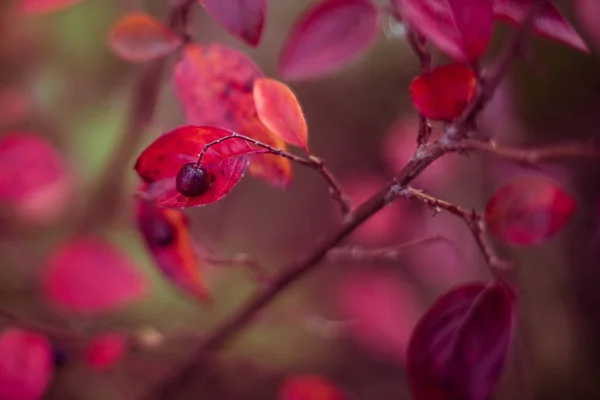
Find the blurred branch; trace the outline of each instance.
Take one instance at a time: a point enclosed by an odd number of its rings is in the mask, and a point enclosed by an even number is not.
[[[103,224],[108,224],[113,220],[122,199],[130,160],[140,143],[154,117],[160,90],[165,74],[168,59],[164,57],[147,66],[136,84],[131,97],[128,122],[120,142],[115,148],[107,169],[92,192],[89,203],[79,224],[79,231],[87,232]],[[188,39],[187,28],[191,7],[197,2],[193,0],[177,0],[172,2],[167,21],[169,28],[174,32],[182,36],[185,43]]]

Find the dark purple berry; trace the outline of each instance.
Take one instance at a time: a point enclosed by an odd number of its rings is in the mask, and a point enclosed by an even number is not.
[[[206,169],[202,166],[198,166],[192,162],[182,166],[176,177],[176,190],[181,194],[187,197],[198,197],[207,191],[211,184],[209,175]]]

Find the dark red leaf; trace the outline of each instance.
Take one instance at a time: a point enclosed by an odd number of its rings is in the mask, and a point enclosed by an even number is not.
[[[0,335],[0,399],[5,400],[41,400],[54,374],[52,347],[48,339],[41,334],[16,328],[10,328],[3,331]]]
[[[348,63],[354,60],[373,43],[378,34],[379,14],[372,0],[325,0],[317,3],[302,16],[293,28],[284,46],[279,59],[279,73],[287,79],[303,79],[326,75],[338,70]]]
[[[118,363],[126,354],[128,347],[128,340],[122,333],[116,332],[112,332],[108,333],[104,333],[94,336],[86,346],[84,350],[84,357],[87,364],[92,368],[98,370],[106,370]]]
[[[564,227],[577,208],[577,202],[553,180],[539,176],[526,176],[511,181],[498,189],[487,203],[485,213],[485,222],[492,233],[508,243],[525,246],[538,244],[550,238]]]
[[[207,12],[224,28],[233,35],[241,39],[253,47],[257,47],[260,41],[263,31],[267,6],[266,0],[199,0]]]
[[[123,17],[114,25],[109,36],[109,45],[113,52],[121,58],[127,61],[136,62],[146,62],[169,54],[176,50],[182,43],[182,39],[171,31],[159,21],[144,13],[138,12],[134,12]]]
[[[285,142],[266,127],[258,118],[253,96],[254,81],[263,75],[250,58],[237,50],[218,45],[203,47],[199,45],[187,45],[182,59],[176,67],[174,78],[176,94],[184,110],[188,123],[196,125],[210,125],[225,128],[253,138],[277,148],[286,149]],[[253,158],[249,169],[250,173],[263,179],[276,187],[285,188],[291,181],[292,172],[290,160],[273,155],[258,155]]]
[[[319,375],[305,374],[303,375],[295,375],[287,378],[281,387],[279,393],[278,400],[343,400],[346,398],[338,388],[327,379]]]
[[[474,73],[468,65],[459,63],[455,63],[438,67],[429,72],[421,74],[412,81],[410,85],[410,92],[412,101],[415,108],[422,114],[431,119],[438,120],[450,120],[458,117],[472,100],[475,94],[476,88],[476,78]]]
[[[109,311],[126,305],[141,298],[147,291],[147,285],[145,279],[130,260],[117,249],[108,243],[96,238],[86,237],[80,237],[72,240],[57,248],[48,261],[42,279],[43,290],[47,298],[63,308],[79,312],[100,312]]]
[[[61,10],[69,7],[78,3],[83,0],[21,0],[16,3],[18,4],[17,9],[21,13],[33,15],[48,13]]]
[[[208,173],[211,184],[207,191],[196,197],[187,197],[177,192],[175,184],[175,178],[183,165],[191,162],[195,162],[206,144],[230,135],[234,132],[211,126],[182,126],[161,136],[145,149],[136,162],[135,168],[140,177],[147,183],[146,190],[146,197],[163,207],[180,208],[210,204],[222,199],[238,184],[245,174],[252,156],[265,151],[252,146],[243,139],[230,139],[210,147],[205,154],[201,163]]]
[[[302,148],[308,152],[308,130],[302,109],[295,95],[287,85],[272,79],[262,78],[256,80],[254,87],[254,97],[259,118],[272,132],[276,134],[289,144]]]
[[[414,400],[487,400],[500,376],[504,364],[511,339],[515,315],[515,294],[505,283],[499,282],[489,284],[474,282],[454,289],[438,299],[420,320],[413,332],[407,352],[407,371],[411,390]]]
[[[533,28],[536,33],[544,37],[560,42],[589,54],[589,48],[576,31],[553,4],[552,2],[546,2],[545,9],[534,19]],[[516,25],[521,24],[534,4],[535,0],[494,0],[494,14],[500,19]]]
[[[477,60],[485,53],[491,38],[493,27],[493,0],[395,0],[399,12],[410,27],[431,41],[434,45],[457,61],[467,62]]]
[[[210,299],[201,271],[200,261],[190,235],[187,216],[178,210],[161,208],[148,201],[138,200],[137,207],[137,220],[138,226],[144,238],[147,247],[164,276],[174,283],[179,287],[201,301],[206,301]]]
[[[72,182],[62,157],[46,139],[30,133],[12,133],[0,139],[0,202],[10,204],[19,215],[31,221],[50,220],[64,210],[72,193]]]

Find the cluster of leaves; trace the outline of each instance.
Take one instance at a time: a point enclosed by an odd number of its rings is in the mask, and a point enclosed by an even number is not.
[[[217,44],[200,44],[147,14],[136,12],[121,17],[109,34],[108,44],[116,55],[129,62],[148,62],[181,52],[171,79],[188,124],[167,131],[143,150],[134,167],[141,180],[135,210],[138,227],[159,270],[178,288],[204,304],[212,299],[202,277],[201,260],[191,237],[186,216],[180,209],[214,203],[226,197],[248,172],[275,187],[285,189],[292,180],[292,161],[322,170],[323,165],[309,150],[307,124],[299,101],[287,84],[266,77],[245,53]],[[519,25],[524,22],[534,0],[394,0],[388,9],[378,8],[372,0],[320,0],[308,9],[293,26],[280,54],[279,73],[284,79],[307,79],[332,74],[364,53],[376,40],[382,18],[387,14],[405,23],[420,45],[427,42],[453,59],[453,63],[424,69],[409,87],[414,107],[423,118],[453,123],[475,100],[482,86],[477,65],[487,51],[496,19]],[[508,283],[499,278],[491,282],[474,282],[455,288],[438,299],[418,321],[407,343],[406,366],[414,399],[488,399],[505,363],[515,323],[516,294]],[[57,307],[84,313],[102,313],[143,298],[148,289],[145,278],[121,250],[97,236],[78,236],[61,243],[48,258],[41,278],[44,295]],[[486,205],[483,220],[492,234],[512,245],[534,245],[544,242],[564,227],[576,208],[576,201],[555,182],[535,176],[512,180],[496,190]],[[0,200],[25,216],[33,210],[55,211],[54,204],[67,204],[72,178],[61,156],[38,134],[13,132],[0,140]],[[8,398],[39,399],[52,378],[54,347],[44,335],[14,328],[2,332],[0,339],[0,394]],[[252,47],[260,43],[266,20],[267,0],[203,0],[199,3],[223,28]],[[549,1],[533,20],[533,31],[582,51],[589,49],[559,11]],[[281,400],[315,399],[340,400],[344,392],[319,376],[305,375],[290,378],[281,388]],[[123,335],[109,332],[89,340],[84,353],[88,364],[103,369],[119,361],[131,345]],[[72,5],[77,1],[21,0],[17,9],[26,14],[41,13]],[[181,188],[182,169],[187,166],[193,169],[185,184],[194,186],[199,178],[203,186],[196,196],[187,196]],[[14,373],[22,358],[32,365],[27,374]],[[306,157],[288,152],[288,145],[300,149]]]

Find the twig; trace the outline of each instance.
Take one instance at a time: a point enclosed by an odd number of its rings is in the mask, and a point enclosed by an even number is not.
[[[511,262],[500,259],[496,254],[493,248],[486,238],[486,232],[484,224],[484,220],[482,214],[467,210],[454,204],[434,197],[427,194],[422,191],[407,187],[403,192],[404,197],[408,199],[415,199],[426,204],[437,212],[444,210],[462,219],[465,223],[471,232],[487,263],[491,268],[492,273],[497,277],[498,271],[506,269],[512,265]]]
[[[209,148],[225,141],[233,139],[240,139],[266,150],[269,154],[273,154],[290,160],[296,163],[310,168],[318,172],[328,184],[329,190],[333,200],[337,202],[343,215],[347,215],[350,210],[350,204],[348,200],[334,176],[327,168],[324,161],[317,157],[311,155],[307,158],[296,155],[270,145],[247,136],[233,132],[231,135],[220,138],[206,144],[203,148],[198,157],[196,164],[201,165],[202,160]]]
[[[203,260],[214,265],[224,265],[244,267],[251,271],[255,280],[262,285],[268,285],[270,281],[269,275],[258,261],[252,259],[250,255],[246,254],[240,254],[230,258],[210,257],[204,257]]]
[[[507,147],[496,145],[498,143],[471,139],[463,139],[450,145],[456,150],[460,152],[472,150],[487,153],[498,157],[525,164],[530,165],[561,160],[569,158],[595,158],[600,157],[600,147],[597,142],[574,142],[535,148]]]
[[[421,74],[428,73],[431,69],[431,52],[427,49],[425,39],[420,35],[413,31],[408,32],[408,41],[414,54],[416,55],[419,61],[420,69]],[[419,127],[417,139],[417,144],[420,145],[428,142],[432,132],[432,129],[425,116],[420,113],[419,116]]]
[[[130,102],[129,119],[120,143],[116,147],[107,169],[92,192],[89,202],[78,228],[81,231],[86,232],[112,220],[121,200],[126,179],[126,171],[131,156],[136,150],[154,116],[160,90],[165,73],[167,62],[166,57],[155,61],[147,67],[140,77],[134,89]],[[197,2],[193,0],[178,0],[173,2],[167,19],[167,24],[172,31],[182,36],[184,43],[188,41],[187,29],[188,19],[191,7]]]

